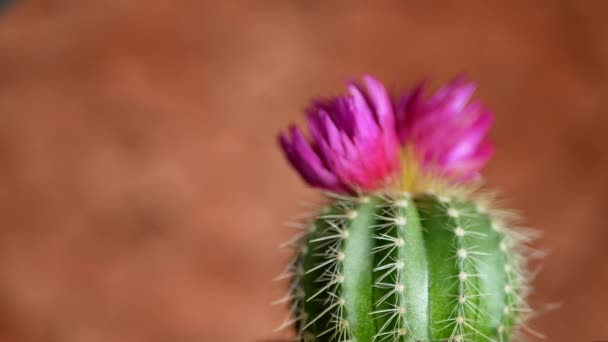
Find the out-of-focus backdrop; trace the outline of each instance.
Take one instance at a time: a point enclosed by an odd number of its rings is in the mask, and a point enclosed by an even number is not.
[[[499,152],[485,171],[490,186],[504,190],[509,204],[525,213],[526,223],[543,231],[544,237],[536,246],[551,251],[537,280],[533,304],[562,302],[562,309],[540,316],[532,325],[552,342],[608,340],[608,135],[608,1],[585,1],[287,1],[14,1],[0,11],[0,341],[22,342],[234,342],[284,339],[290,335],[271,332],[284,318],[285,308],[268,304],[282,295],[285,284],[271,282],[289,256],[275,248],[293,232],[281,224],[300,211],[302,202],[317,198],[290,170],[275,146],[275,133],[293,120],[301,122],[301,110],[312,96],[340,93],[343,80],[369,71],[397,91],[429,75],[438,85],[462,71],[479,83],[479,96],[498,114],[493,134]]]

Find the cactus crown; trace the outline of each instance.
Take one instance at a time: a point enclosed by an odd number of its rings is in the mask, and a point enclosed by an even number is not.
[[[308,142],[297,128],[292,127],[289,135],[280,135],[280,142],[288,159],[310,185],[328,190],[329,203],[302,226],[302,232],[287,244],[295,248],[296,254],[285,273],[291,280],[288,296],[277,302],[290,302],[291,316],[282,327],[295,325],[299,341],[374,342],[378,341],[419,342],[511,341],[531,311],[524,299],[530,290],[526,262],[531,236],[526,230],[515,228],[514,215],[496,208],[490,195],[481,195],[474,180],[493,152],[493,146],[484,139],[494,117],[477,102],[466,105],[475,86],[459,78],[426,100],[421,97],[422,86],[406,94],[400,104],[393,104],[382,85],[371,77],[366,77],[367,93],[356,85],[349,85],[349,95],[315,103],[308,113],[312,142]]]

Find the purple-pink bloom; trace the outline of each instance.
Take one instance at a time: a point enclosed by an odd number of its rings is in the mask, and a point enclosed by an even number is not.
[[[306,111],[311,140],[306,139],[299,128],[292,125],[287,133],[280,133],[279,141],[286,156],[292,165],[300,174],[306,182],[315,187],[337,192],[352,192],[358,190],[373,190],[381,187],[387,183],[399,167],[399,144],[396,132],[393,106],[387,91],[381,83],[370,76],[363,76],[366,89],[355,83],[348,84],[348,93],[334,98],[316,100]]]
[[[481,168],[489,161],[494,151],[494,146],[486,136],[494,121],[494,115],[477,100],[470,102],[477,85],[473,83],[459,76],[447,85],[440,88],[434,94],[427,98],[423,96],[426,84],[423,83],[413,89],[410,93],[406,93],[397,107],[397,127],[400,144],[413,146],[414,152],[425,170],[438,173],[459,181],[469,180],[478,176]]]

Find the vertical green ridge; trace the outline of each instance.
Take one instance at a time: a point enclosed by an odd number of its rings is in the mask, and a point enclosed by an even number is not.
[[[441,341],[450,339],[452,334],[454,301],[457,295],[455,284],[459,273],[454,246],[454,233],[448,229],[449,220],[443,205],[432,195],[418,196],[415,200],[419,209],[420,219],[422,223],[425,248],[427,256],[429,277],[428,287],[429,309],[429,333],[431,341]]]
[[[420,225],[415,205],[408,194],[403,193],[384,199],[379,207],[377,224],[374,228],[374,236],[377,241],[375,249],[372,251],[374,259],[375,310],[373,319],[377,321],[378,330],[374,338],[379,341],[417,341],[427,339],[427,291],[419,292],[418,288],[426,289],[427,277],[426,256],[423,249]]]
[[[454,235],[454,240],[458,265],[460,272],[458,276],[458,292],[456,302],[456,314],[453,337],[455,341],[475,341],[479,340],[488,341],[488,337],[482,330],[480,322],[484,319],[487,314],[482,304],[487,294],[482,291],[482,284],[485,274],[479,272],[480,267],[486,265],[487,253],[479,248],[485,236],[484,232],[477,232],[473,230],[470,221],[476,221],[476,212],[469,210],[468,206],[453,198],[444,199],[446,211],[453,224],[450,228]]]
[[[457,288],[454,304],[455,313],[453,319],[453,328],[451,337],[456,341],[460,341],[471,340],[480,333],[477,327],[478,321],[483,314],[479,309],[479,303],[484,295],[479,289],[479,281],[480,275],[477,271],[477,265],[483,263],[482,259],[484,255],[478,249],[476,242],[476,235],[472,233],[469,226],[465,225],[465,217],[471,214],[464,210],[462,204],[450,198],[440,199],[445,208],[445,212],[449,222],[447,227],[453,235],[454,246],[459,273],[456,278]]]
[[[506,280],[505,282],[509,289],[508,293],[505,292],[505,303],[500,324],[497,330],[500,342],[507,341],[515,329],[523,305],[521,295],[525,291],[524,286],[526,286],[524,277],[523,262],[518,254],[513,250],[515,242],[513,238],[506,229],[495,222],[495,228],[498,232],[500,236],[499,249],[503,256],[504,260],[504,267]]]
[[[419,216],[415,204],[407,195],[401,194],[392,198],[385,198],[377,199],[371,234],[376,241],[371,251],[373,258],[373,303],[374,315],[366,318],[375,322],[375,339],[381,341],[415,341],[428,340],[428,293],[418,289],[426,289],[428,285],[428,269]],[[367,341],[363,335],[358,334],[356,330],[352,330],[353,334],[360,341]],[[344,244],[351,244],[351,234]],[[348,321],[351,326],[354,322],[349,316]],[[347,317],[349,311],[347,307]]]
[[[409,198],[407,207],[398,208],[401,214],[405,215],[408,223],[400,228],[405,244],[405,248],[401,249],[400,257],[404,262],[405,266],[402,273],[403,281],[405,288],[404,298],[406,310],[406,319],[408,332],[406,335],[406,342],[428,341],[430,337],[429,334],[429,319],[428,315],[429,297],[428,289],[429,275],[428,261],[424,244],[422,227],[419,215],[414,201]],[[396,202],[398,207],[400,202]]]
[[[399,227],[406,224],[407,220],[399,210],[394,207],[390,198],[383,198],[378,205],[376,212],[377,220],[373,228],[372,235],[376,242],[370,256],[373,260],[374,310],[370,318],[376,322],[377,330],[374,336],[375,340],[401,341],[399,334],[405,313],[402,301],[402,295],[405,290],[405,286],[402,282],[402,276],[399,267],[404,268],[398,263],[402,260],[400,256],[405,243]]]
[[[307,251],[303,256],[304,275],[302,280],[306,301],[304,305],[307,317],[302,324],[306,334],[316,336],[316,342],[328,342],[333,340],[337,326],[333,316],[337,314],[340,309],[331,293],[340,292],[340,283],[335,282],[334,273],[341,273],[342,266],[336,255],[341,250],[344,237],[339,232],[347,227],[348,219],[348,212],[353,209],[353,202],[339,200],[333,203],[326,212],[321,214],[315,222],[306,242]]]
[[[367,202],[359,205],[356,210],[356,216],[350,223],[348,230],[348,235],[343,244],[344,259],[343,266],[344,281],[342,285],[344,303],[344,314],[343,318],[347,323],[354,340],[360,342],[371,341],[376,331],[376,327],[370,313],[374,310],[373,303],[373,282],[372,278],[373,260],[369,255],[375,244],[372,234],[372,228],[375,220],[374,216],[379,199],[375,197],[370,197]]]
[[[478,308],[478,322],[476,326],[478,330],[475,341],[483,342],[496,341],[500,323],[506,302],[505,293],[506,280],[505,271],[505,258],[499,247],[501,239],[497,231],[492,228],[492,221],[486,213],[484,208],[460,201],[459,206],[463,212],[462,223],[467,233],[467,239],[475,248],[479,262],[475,263],[475,267],[478,281],[478,288],[481,295],[477,304]]]
[[[462,203],[451,198],[432,195],[427,195],[420,198],[419,202],[422,209],[421,219],[425,230],[425,240],[429,262],[430,281],[429,285],[431,330],[430,334],[433,340],[447,340],[457,342],[473,340],[479,336],[486,336],[479,328],[478,321],[486,314],[480,304],[484,299],[485,294],[480,290],[480,274],[476,266],[485,264],[486,252],[480,251],[477,239],[481,236],[470,230],[467,219],[472,213],[466,210]]]

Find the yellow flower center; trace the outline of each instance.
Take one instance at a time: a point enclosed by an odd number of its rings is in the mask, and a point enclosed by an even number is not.
[[[438,195],[442,194],[463,195],[470,193],[472,189],[478,187],[475,183],[471,184],[455,182],[453,179],[440,172],[440,168],[433,168],[431,164],[423,166],[421,158],[416,153],[413,144],[408,144],[400,150],[401,173],[398,185],[400,191],[412,193],[434,193]]]

